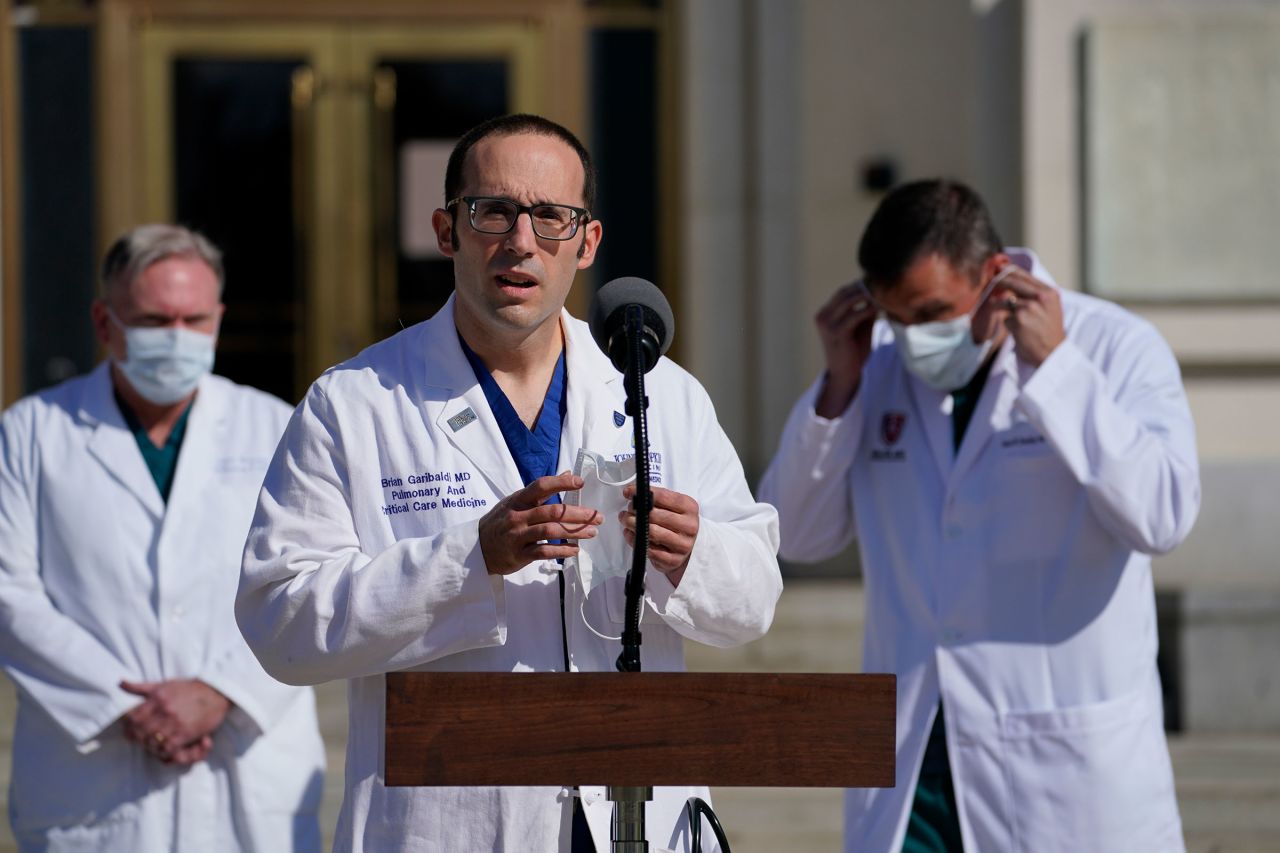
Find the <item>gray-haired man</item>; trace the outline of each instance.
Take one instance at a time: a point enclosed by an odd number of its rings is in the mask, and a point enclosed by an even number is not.
[[[100,297],[91,308],[95,332],[109,358],[88,374],[17,402],[0,420],[0,630],[0,663],[19,689],[9,813],[22,850],[312,850],[320,845],[316,814],[324,758],[310,689],[283,686],[265,674],[238,634],[232,608],[243,544],[263,474],[291,411],[278,399],[210,374],[222,306],[223,268],[219,251],[198,234],[170,225],[146,225],[121,236],[105,257]]]

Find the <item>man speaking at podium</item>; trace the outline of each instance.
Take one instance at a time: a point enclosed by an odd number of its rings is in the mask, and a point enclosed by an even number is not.
[[[616,462],[632,452],[623,381],[581,323],[563,310],[576,271],[593,264],[603,230],[591,214],[595,181],[589,154],[568,130],[541,117],[518,115],[491,120],[469,131],[456,145],[447,167],[444,205],[432,218],[440,250],[454,261],[455,293],[436,316],[375,345],[317,379],[297,411],[269,468],[246,549],[236,612],[241,629],[269,674],[294,685],[348,678],[350,719],[345,794],[334,847],[346,851],[567,851],[607,849],[611,806],[597,789],[556,788],[387,788],[382,775],[384,672],[403,670],[522,672],[613,670],[623,619],[622,577],[611,577],[587,596],[574,566],[581,544],[634,523],[629,509],[606,518],[584,491],[577,507],[559,501],[584,487],[584,479],[568,472],[582,450]],[[767,631],[780,590],[776,512],[752,499],[735,453],[698,382],[664,358],[648,378],[654,502],[642,648],[644,670],[682,670],[684,638],[720,647],[744,643]],[[657,789],[648,813],[647,834],[657,847],[685,848],[682,804],[701,789]]]

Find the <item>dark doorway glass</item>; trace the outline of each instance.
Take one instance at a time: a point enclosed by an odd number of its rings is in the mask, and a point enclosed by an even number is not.
[[[92,31],[85,26],[20,28],[18,33],[20,140],[23,161],[21,178],[22,334],[23,391],[30,393],[90,369],[96,353],[89,308],[95,293],[96,274],[93,179]]]
[[[592,149],[600,175],[596,214],[607,230],[595,266],[597,282],[601,285],[620,276],[637,276],[652,281],[661,288],[659,252],[658,211],[659,192],[657,143],[662,119],[657,113],[657,35],[652,29],[600,28],[590,33]]]
[[[293,134],[291,97],[293,72],[304,64],[301,60],[253,60],[186,58],[173,62],[175,189],[174,207],[178,221],[205,234],[223,250],[226,270],[225,311],[215,371],[238,382],[257,387],[292,402],[302,390],[296,387],[303,302],[294,206]]]

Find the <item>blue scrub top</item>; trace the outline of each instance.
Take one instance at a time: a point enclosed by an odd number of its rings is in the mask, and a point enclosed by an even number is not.
[[[533,429],[526,427],[507,397],[482,361],[459,335],[459,342],[483,391],[523,482],[526,486],[541,476],[554,476],[557,472],[562,426],[566,411],[566,380],[565,355],[562,347],[542,408]],[[545,502],[549,504],[560,503],[558,493]]]

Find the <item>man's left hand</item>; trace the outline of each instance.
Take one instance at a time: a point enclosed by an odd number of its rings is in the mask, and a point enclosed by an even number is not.
[[[1018,269],[1000,282],[992,296],[992,302],[1005,313],[1004,322],[1014,337],[1016,357],[1034,367],[1038,367],[1066,337],[1060,295],[1056,289]]]
[[[212,745],[211,735],[222,723],[231,707],[230,701],[219,692],[201,681],[192,679],[155,682],[121,682],[121,688],[143,698],[143,702],[124,715],[125,738],[139,743],[162,761],[187,764],[204,759]]]
[[[697,502],[689,496],[653,485],[652,489],[653,507],[649,516],[649,538],[648,561],[666,576],[673,586],[678,586],[687,566],[699,528],[699,508]],[[632,483],[624,488],[624,497],[633,501],[632,507],[620,513],[626,541],[634,548],[636,540],[636,515],[634,509],[636,486]]]

